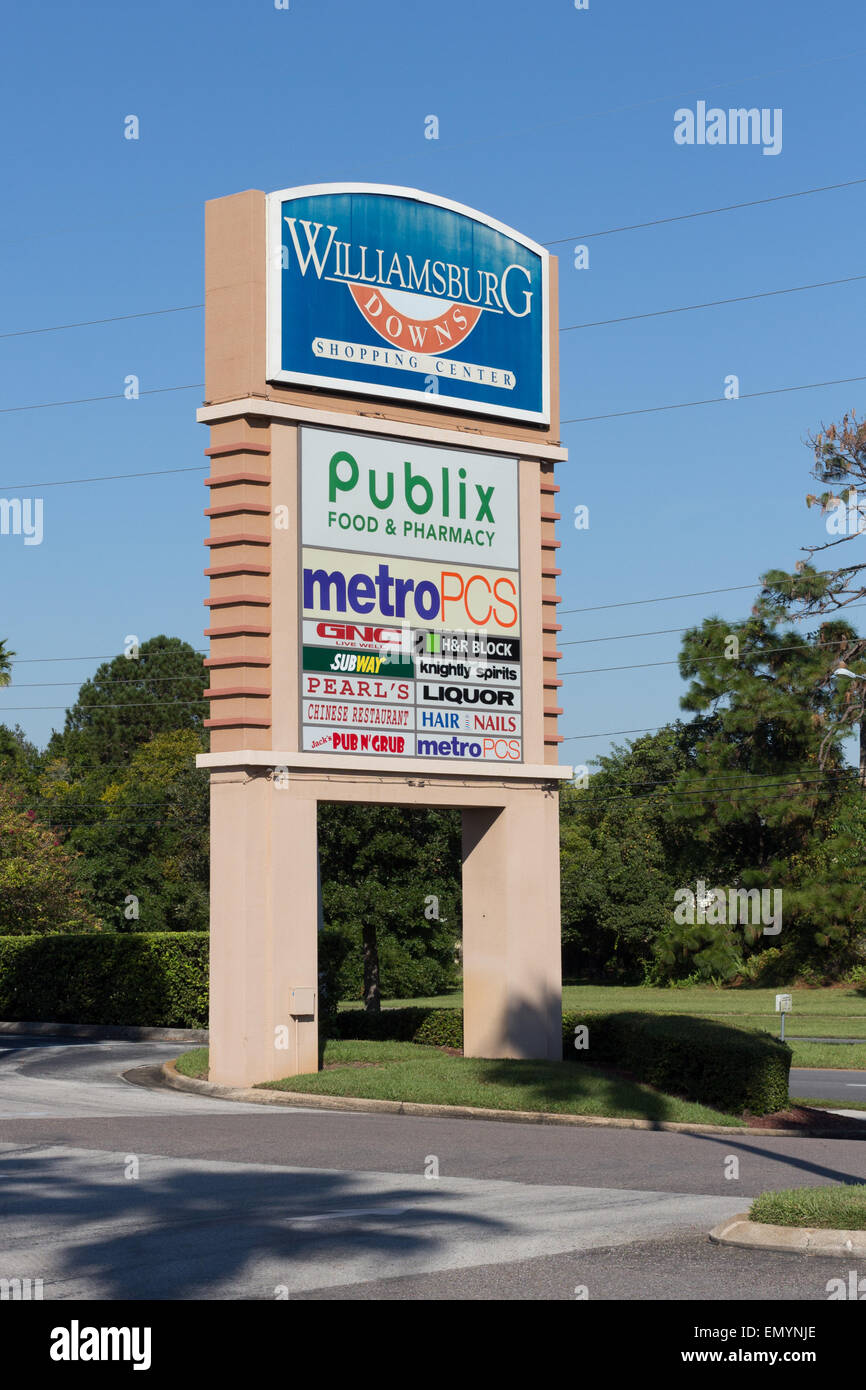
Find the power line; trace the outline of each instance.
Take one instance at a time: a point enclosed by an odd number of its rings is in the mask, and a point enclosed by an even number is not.
[[[181,468],[151,471],[127,473],[115,475],[105,475],[73,479],[6,484],[0,486],[5,491],[19,490],[91,483],[105,481],[160,476],[198,471],[208,471],[208,465],[201,465]]]
[[[757,784],[739,784],[729,783],[726,787],[708,788],[681,788],[671,792],[669,799],[700,800],[714,800],[720,796],[724,799],[729,799],[731,795],[745,794],[759,796],[766,800],[774,799],[773,790],[781,791],[788,788],[816,787],[820,784],[834,781],[832,777],[819,776],[786,781],[776,779],[772,782]],[[600,801],[633,800],[655,800],[661,802],[664,798],[656,792],[632,794],[628,792],[609,794],[601,792],[593,793],[591,787],[579,789],[586,792],[589,798]]]
[[[762,587],[759,580],[752,583],[700,591],[692,591],[679,594],[627,601],[566,610],[559,610],[560,615],[590,612],[674,600],[699,596],[704,596],[758,588]]]
[[[162,677],[145,673],[140,676],[129,679],[107,677],[98,682],[99,686],[114,684],[120,684],[130,686],[139,686],[144,683],[157,683],[188,682],[206,678],[208,673],[205,669],[200,677],[191,675],[176,677]],[[86,677],[84,681],[48,682],[25,683],[13,682],[2,688],[7,689],[42,688],[68,686],[78,686],[90,682],[91,678]],[[88,709],[101,707],[95,705],[83,707]]]
[[[561,333],[599,326],[611,325],[662,316],[678,314],[708,308],[794,293],[866,280],[866,275],[862,274],[839,279],[803,285],[689,305],[621,317],[566,326],[560,329]]]
[[[566,736],[561,740],[564,742],[600,738],[605,738],[623,735],[658,732],[670,726],[666,724],[661,726],[646,726],[641,728],[625,729]]]
[[[696,625],[692,624],[688,626],[673,629],[655,630],[629,634],[618,634],[601,637],[582,639],[571,639],[565,642],[559,641],[558,646],[590,644],[641,638],[658,635],[681,634],[690,630]],[[846,608],[844,612],[865,608],[866,604],[856,604]]]
[[[25,658],[13,657],[14,665],[37,663],[52,663],[72,661],[112,661],[124,653],[115,653],[105,656],[86,656],[39,658]],[[193,649],[198,654],[207,655],[207,649]]]
[[[737,84],[804,70],[861,56],[866,50],[856,49],[833,54],[823,58],[706,84],[689,92],[679,88],[676,92],[593,112],[584,112],[556,121],[550,121],[502,133],[502,138],[512,141],[516,136],[574,124],[583,120],[601,119],[669,101],[677,101],[692,97],[700,97],[706,93]],[[30,233],[24,238],[4,238],[0,244],[12,245],[52,236],[74,234],[82,230],[104,226],[104,220],[96,222],[81,223],[77,226],[57,228],[51,232]],[[197,204],[184,202],[160,207],[144,207],[145,214],[156,215],[179,210],[188,210]],[[846,183],[756,201],[771,202],[835,188],[847,187],[862,180],[853,180]],[[448,143],[448,150],[463,149],[488,143],[484,138]],[[607,235],[611,232],[583,234],[589,236]],[[429,159],[429,155],[416,154],[411,157]],[[755,203],[743,203],[732,207],[749,207]],[[696,213],[685,215],[694,217],[708,214]],[[724,211],[730,209],[722,208],[708,211]],[[657,223],[645,223],[637,226],[652,225]],[[678,217],[663,220],[683,220]],[[631,227],[611,230],[630,230]],[[557,242],[542,243],[553,246]]]
[[[755,655],[762,656],[767,660],[777,654],[794,651],[805,653],[820,648],[847,646],[852,639],[845,638],[829,642],[819,642],[811,645],[805,642],[800,645],[765,650],[758,648],[748,648],[734,659]],[[562,676],[649,668],[665,665],[679,665],[680,658],[669,660],[612,666],[604,668],[588,668],[566,672],[561,672]],[[693,664],[716,661],[720,659],[728,659],[733,662],[733,658],[725,658],[724,652],[709,656],[689,658]]]
[[[667,405],[613,412],[586,417],[578,417],[562,420],[560,424],[580,423],[647,414],[726,402],[726,397],[714,397],[708,399],[677,403]],[[843,384],[847,384],[866,380],[866,375],[781,388],[776,388],[754,392],[740,393],[734,400],[741,400],[802,391]]]
[[[110,395],[88,398],[78,398],[69,400],[57,401],[20,406],[0,408],[0,413],[15,413],[85,403],[92,403],[116,400],[128,399],[123,392]],[[204,383],[194,383],[186,385],[158,388],[152,388],[139,391],[139,396],[183,391],[193,389],[200,389],[204,387]],[[88,480],[70,480],[74,481],[90,481]]]
[[[599,326],[613,325],[638,320],[751,301],[764,298],[847,284],[866,279],[866,275],[861,274],[842,278],[727,298],[690,305],[667,308],[662,310],[559,327],[560,333]],[[12,331],[0,333],[0,340],[65,331],[88,326],[97,326],[189,311],[204,309],[206,305],[199,303],[119,315],[58,325]]]
[[[5,339],[64,331],[87,326],[102,325],[117,322],[176,313],[205,308],[204,304],[193,304],[191,305],[175,306],[162,309],[119,315],[87,321],[80,321],[58,325],[0,333],[0,339]]]
[[[165,708],[167,702],[158,700],[143,702],[125,702],[110,704],[100,704],[84,707],[84,712],[95,714],[108,709],[116,709],[127,710],[141,708]],[[64,710],[69,707],[65,706],[10,706],[0,707],[0,715],[6,712],[60,710]],[[198,705],[208,702],[203,699],[191,700],[170,701],[171,707]]]
[[[673,629],[653,630],[638,633],[614,635],[585,639],[572,639],[565,642],[558,641],[557,646],[562,647],[568,645],[580,645],[641,638],[658,635],[681,634],[689,630],[688,626]]]
[[[581,423],[661,412],[705,405],[722,403],[726,398],[715,397],[702,400],[607,413],[588,417],[574,417],[560,421],[562,425]],[[6,490],[75,484],[194,471],[202,471],[204,466],[192,468],[161,470],[151,473],[135,473],[60,480],[54,482],[6,484],[0,485]],[[866,380],[866,375],[753,392],[742,393],[735,399],[743,400],[815,389],[842,384],[847,384]],[[38,405],[0,408],[0,413],[35,410],[67,405],[125,399],[123,395],[107,396],[45,403]],[[156,388],[141,392],[141,395],[156,394],[202,388],[205,383],[194,383],[186,386]]]
[[[715,207],[685,214],[654,219],[634,224],[630,224],[545,242],[544,246],[552,246],[615,234],[713,215],[729,211],[743,209],[850,187],[866,183],[866,177],[861,177],[849,181],[801,190],[786,194]]]

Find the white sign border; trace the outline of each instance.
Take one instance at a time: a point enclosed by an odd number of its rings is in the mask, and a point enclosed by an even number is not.
[[[550,255],[547,249],[514,229],[468,206],[409,187],[352,182],[308,185],[279,190],[266,195],[267,247],[267,340],[266,379],[271,382],[315,387],[332,393],[355,394],[412,402],[417,405],[433,405],[438,408],[547,425],[551,423],[549,263]],[[514,240],[540,257],[542,276],[542,407],[540,411],[532,411],[469,400],[436,392],[424,393],[397,387],[387,387],[317,375],[284,371],[281,364],[281,316],[282,260],[281,205],[287,199],[329,194],[362,193],[402,198],[423,203],[461,214]]]

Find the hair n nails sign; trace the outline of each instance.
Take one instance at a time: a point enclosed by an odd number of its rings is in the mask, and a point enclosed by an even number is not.
[[[412,189],[362,184],[323,184],[268,194],[268,380],[408,401],[540,424],[550,423],[549,303],[549,258],[546,250],[521,234],[465,206]]]

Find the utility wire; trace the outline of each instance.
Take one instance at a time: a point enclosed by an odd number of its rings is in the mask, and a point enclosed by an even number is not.
[[[204,304],[191,304],[193,305],[174,306],[162,309],[120,315],[85,321],[80,321],[58,325],[20,330],[0,333],[0,340],[19,337],[44,334],[69,330],[87,326],[101,325],[118,322],[195,310],[205,308]]]
[[[685,598],[718,594],[760,588],[761,584],[758,579],[748,584],[737,585],[700,591],[691,591],[678,594],[605,604],[558,611],[561,615],[599,611],[628,606],[634,606],[665,601],[672,601]],[[794,583],[793,578],[790,583]]]
[[[599,326],[612,325],[639,320],[744,302],[866,280],[866,273],[833,280],[734,297],[620,317],[565,326],[558,330],[562,333]]]
[[[21,658],[14,656],[14,665],[36,663],[53,663],[71,661],[112,661],[122,654],[116,652],[106,656],[84,656],[41,658]],[[198,654],[207,655],[207,649],[194,649]]]
[[[124,479],[160,476],[197,471],[208,471],[208,464],[181,468],[90,477],[50,481],[24,482],[0,485],[6,491],[20,490],[72,485]]]
[[[89,398],[82,398],[33,404],[29,405],[0,408],[0,413],[15,413],[85,403],[93,403],[128,399],[123,392],[109,395]],[[157,388],[150,388],[139,391],[138,396],[176,392],[203,388],[204,383],[194,383],[186,385]],[[72,481],[90,481],[86,479]],[[129,475],[114,475],[118,476],[131,476]]]
[[[560,333],[599,326],[603,326],[721,306],[856,282],[866,279],[866,273],[842,278],[744,295],[603,320],[563,326],[559,328]],[[0,333],[0,340],[53,333],[91,326],[96,326],[204,309],[204,303],[199,303],[119,315],[92,320],[78,321],[57,325],[11,331]]]
[[[651,630],[643,632],[627,634],[619,634],[583,639],[570,639],[566,641],[558,641],[558,647],[574,645],[582,645],[643,638],[658,635],[682,634],[694,628],[695,623],[688,626],[673,629]],[[866,604],[856,604],[846,608],[846,613],[855,609],[862,609]]]
[[[562,425],[581,423],[661,412],[725,402],[725,397],[715,397],[701,400],[601,414],[588,417],[573,417],[561,421]],[[107,475],[101,478],[77,478],[38,483],[0,484],[0,488],[9,491],[16,489],[65,485],[185,472],[203,470],[206,465],[193,468],[162,470],[152,474],[138,473]],[[740,394],[736,399],[743,400],[809,390],[841,384],[847,384],[866,380],[864,375]],[[29,406],[0,408],[0,413],[35,410],[57,406],[125,399],[122,395],[107,396],[45,403]],[[202,388],[203,382],[185,386],[157,388],[139,393],[145,395],[188,390]],[[706,592],[723,592],[719,590]]]
[[[128,702],[99,704],[84,707],[85,712],[96,713],[108,709],[116,709],[127,710],[139,708],[165,708],[168,702],[158,700],[143,702]],[[10,706],[0,707],[0,714],[30,710],[66,710],[68,706]],[[187,705],[197,705],[208,702],[202,699],[197,700],[170,701],[172,707]]]
[[[805,653],[821,648],[829,648],[849,645],[853,639],[848,638],[811,644],[804,642],[798,645],[765,650],[757,647],[747,648],[735,657],[725,658],[724,652],[702,657],[687,658],[693,664],[717,661],[721,659],[728,659],[736,671],[735,663],[748,656],[763,657],[766,662],[777,654],[794,651]],[[611,666],[604,668],[587,668],[566,672],[560,672],[562,676],[639,669],[667,665],[678,665],[682,657],[674,659],[659,661]]]
[[[705,399],[623,411],[612,412],[586,417],[574,417],[562,420],[560,424],[582,423],[675,410],[713,404],[726,403],[729,399],[721,396]],[[803,391],[841,384],[847,384],[866,380],[866,375],[786,387],[768,389],[760,391],[741,393],[731,400],[742,400]]]
[[[739,210],[850,187],[866,183],[866,177],[860,177],[848,181],[796,191],[791,193],[727,205],[719,206],[690,213],[664,217],[577,235],[543,243],[547,246],[552,246],[657,226],[717,214],[734,210]]]

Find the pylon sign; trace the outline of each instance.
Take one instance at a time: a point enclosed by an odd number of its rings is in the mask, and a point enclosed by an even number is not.
[[[427,759],[514,763],[522,760],[518,485],[516,458],[312,427],[300,430],[301,528],[301,746],[305,751],[421,757]]]
[[[363,184],[339,184],[290,189],[268,194],[268,380],[415,402],[541,424],[550,423],[549,306],[549,257],[545,249],[516,231],[459,204],[415,190]]]
[[[208,656],[211,748],[197,762],[211,771],[210,1077],[219,1083],[246,1086],[319,1068],[321,886],[317,861],[318,808],[324,803],[458,810],[462,820],[463,1047],[466,1057],[562,1059],[558,785],[572,774],[559,760],[559,556],[556,463],[565,461],[558,415],[557,262],[543,247],[480,212],[427,193],[385,185],[325,183],[268,193],[254,189],[211,201],[206,209],[206,399],[198,417],[209,426]]]

